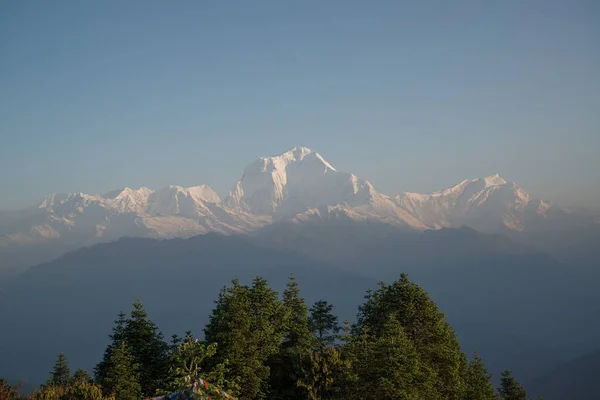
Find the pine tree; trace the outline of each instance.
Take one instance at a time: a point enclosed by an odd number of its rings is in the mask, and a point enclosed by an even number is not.
[[[237,395],[239,388],[236,381],[229,381],[225,376],[229,372],[227,363],[217,364],[211,367],[210,359],[215,356],[217,349],[217,344],[213,343],[208,346],[193,337],[191,332],[188,331],[185,338],[182,343],[178,345],[176,350],[172,355],[169,381],[165,390],[161,390],[160,393],[168,394],[191,387],[194,378],[199,377],[215,385],[233,395]]]
[[[155,394],[156,390],[165,386],[168,377],[169,361],[171,352],[170,347],[163,339],[163,335],[153,321],[149,320],[146,311],[138,299],[133,305],[133,309],[128,319],[122,311],[115,323],[111,337],[112,342],[105,351],[103,359],[95,368],[96,379],[100,381],[106,377],[106,370],[108,361],[114,349],[125,343],[139,368],[141,386],[143,394],[150,396]]]
[[[400,324],[409,340],[413,343],[422,364],[430,369],[431,373],[437,377],[436,389],[444,399],[457,400],[461,398],[464,392],[464,377],[466,373],[467,362],[454,332],[434,303],[423,289],[409,281],[406,274],[402,274],[399,280],[389,285],[380,282],[379,290],[367,292],[365,303],[359,308],[358,321],[354,328],[355,334],[360,334],[364,328],[368,328],[371,335],[379,336],[389,317],[393,316]]]
[[[291,348],[298,346],[309,346],[311,338],[311,332],[309,328],[309,323],[308,308],[304,299],[300,295],[300,290],[294,276],[290,275],[285,291],[283,293],[283,300],[282,304],[283,310],[283,347]]]
[[[491,376],[485,367],[481,358],[475,353],[468,366],[465,378],[465,391],[464,400],[495,400],[497,399],[491,380]]]
[[[140,382],[143,394],[149,396],[155,394],[156,390],[163,386],[168,376],[169,360],[169,345],[163,340],[163,336],[156,325],[149,319],[145,310],[141,302],[138,299],[133,305],[133,309],[131,313],[130,318],[126,321],[123,333],[124,340],[140,369]]]
[[[81,369],[77,369],[73,375],[72,380],[71,378],[71,383],[83,382],[87,383],[91,383],[93,380],[91,376],[88,371]]]
[[[353,397],[369,400],[382,399],[418,399],[427,400],[437,398],[444,398],[435,390],[433,376],[427,369],[427,366],[421,366],[418,353],[397,320],[392,316],[383,325],[378,335],[371,335],[366,327],[362,334],[353,338],[346,347],[346,351],[352,361],[352,371],[357,379],[350,387]]]
[[[282,333],[281,320],[281,306],[277,293],[270,288],[265,279],[258,277],[253,280],[252,287],[241,285],[237,279],[232,281],[232,286],[224,288],[220,294],[205,330],[205,338],[208,343],[217,343],[218,347],[213,363],[222,363],[229,360],[230,370],[226,377],[232,381],[238,376],[240,380],[240,399],[265,399],[269,392],[270,369],[267,363],[278,351]]]
[[[342,358],[342,355],[339,349],[334,347],[329,347],[322,350],[315,350],[309,349],[305,354],[301,361],[302,361],[298,376],[297,385],[306,391],[306,396],[301,399],[319,400],[330,399],[343,399],[358,398],[349,389],[351,380],[350,373],[350,363]]]
[[[130,352],[128,347],[125,343],[121,343],[118,347],[113,348],[106,367],[106,372],[100,383],[105,394],[113,394],[118,400],[138,400],[142,394],[142,388],[139,380],[140,376],[139,371],[139,364],[135,363],[135,358]]]
[[[338,333],[341,328],[338,323],[338,318],[332,313],[333,305],[328,304],[328,302],[324,300],[318,300],[310,309],[309,327],[312,333],[314,334],[317,348],[322,352],[328,347],[332,346],[338,337]]]
[[[119,347],[123,343],[125,326],[127,319],[125,313],[121,310],[118,316],[117,321],[115,319],[112,334],[108,336],[111,340],[111,344],[108,345],[104,352],[103,359],[96,366],[94,370],[94,374],[97,381],[101,381],[105,377],[106,373],[106,368],[114,348]]]
[[[302,367],[301,363],[310,347],[312,336],[309,329],[308,310],[305,300],[301,297],[298,285],[294,277],[290,275],[286,288],[283,294],[283,313],[282,317],[283,339],[278,353],[269,364],[271,371],[271,384],[272,392],[271,397],[275,399],[294,400],[294,399],[303,400],[307,397],[306,389],[297,385]]]
[[[70,380],[70,371],[65,355],[62,353],[60,353],[54,365],[53,369],[50,374],[50,377],[47,384],[57,386],[66,387]]]
[[[498,391],[501,399],[506,400],[527,400],[527,395],[525,390],[515,379],[512,375],[511,370],[506,370],[502,372],[501,379],[501,385]]]

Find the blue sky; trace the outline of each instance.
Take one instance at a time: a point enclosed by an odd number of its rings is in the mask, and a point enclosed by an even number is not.
[[[569,205],[600,206],[600,2],[594,1],[511,0],[492,2],[470,1],[208,1],[23,1],[0,2],[0,209],[15,209],[33,204],[51,192],[101,193],[121,187],[209,184],[222,195],[230,189],[248,163],[260,156],[277,154],[299,143],[319,152],[338,169],[355,173],[385,193],[434,191],[466,179],[498,173],[536,195]]]

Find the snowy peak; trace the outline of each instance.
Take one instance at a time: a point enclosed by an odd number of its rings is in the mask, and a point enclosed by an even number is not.
[[[208,209],[206,203],[220,203],[220,198],[209,186],[203,185],[195,187],[185,188],[178,186],[169,186],[158,190],[152,193],[148,198],[147,214],[151,215],[179,215],[192,218],[206,213]]]
[[[244,211],[259,215],[273,216],[279,219],[290,217],[310,209],[345,203],[354,205],[361,203],[369,202],[374,192],[372,185],[352,174],[339,172],[319,154],[305,147],[297,146],[277,156],[260,158],[246,168],[242,177],[236,184],[225,201],[225,205],[233,209]]]
[[[144,212],[147,206],[148,197],[154,192],[146,187],[142,187],[136,190],[126,187],[119,191],[115,191],[110,193],[105,196],[105,203],[108,208],[119,213],[126,213],[131,212],[136,213],[140,213]]]
[[[502,178],[499,174],[495,174],[482,179],[485,181],[486,186],[497,186],[507,184],[507,181]]]
[[[470,180],[465,180],[456,185],[442,191],[426,195],[413,193],[403,193],[395,198],[397,204],[432,229],[438,229],[442,227],[458,227],[464,225],[486,231],[496,231],[504,229],[519,230],[525,229],[525,222],[532,198],[529,194],[515,184],[506,180],[499,175],[495,174],[487,177]]]
[[[340,221],[363,221],[383,223],[420,230],[467,226],[485,232],[496,232],[508,229],[520,231],[569,223],[590,220],[532,197],[520,187],[496,174],[481,178],[464,180],[443,190],[427,194],[405,192],[393,198],[377,192],[369,182],[350,173],[338,171],[318,153],[304,146],[296,146],[276,156],[260,157],[244,169],[241,179],[237,182],[223,202],[211,188],[205,185],[189,187],[170,186],[155,190],[144,187],[137,189],[126,187],[101,195],[89,195],[82,193],[56,193],[47,197],[38,205],[20,212],[0,214],[0,244],[39,243],[49,240],[87,244],[103,240],[113,240],[122,236],[187,237],[212,231],[224,233],[245,233],[274,222],[313,223]]]
[[[336,171],[334,167],[329,163],[319,154],[304,146],[296,146],[277,156],[267,157],[262,157],[259,159],[265,166],[272,165],[276,168],[281,168],[293,163],[298,163],[303,162],[320,164],[327,170]]]
[[[100,196],[89,195],[81,192],[74,193],[56,193],[49,196],[41,202],[37,209],[41,209],[51,213],[58,212],[82,212],[87,207],[92,204],[101,204],[104,199]]]

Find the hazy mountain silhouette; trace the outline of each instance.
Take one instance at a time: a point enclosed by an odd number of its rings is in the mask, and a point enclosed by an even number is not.
[[[139,297],[167,337],[191,329],[200,335],[220,288],[237,275],[244,282],[259,274],[267,277],[273,286],[281,290],[290,271],[297,276],[304,297],[310,302],[325,298],[334,304],[340,320],[353,319],[367,289],[375,287],[378,280],[392,281],[403,271],[426,289],[437,303],[457,332],[464,350],[470,354],[475,347],[495,375],[503,368],[511,368],[520,380],[532,378],[577,355],[596,348],[600,325],[600,297],[594,283],[598,282],[598,269],[560,264],[552,257],[500,235],[483,235],[471,229],[445,229],[420,233],[408,232],[382,224],[346,222],[314,225],[275,225],[250,236],[225,236],[209,234],[188,239],[163,240],[128,238],[75,251],[48,263],[32,268],[6,285],[0,297],[0,314],[5,325],[12,328],[0,331],[0,371],[33,382],[43,381],[58,351],[66,353],[74,367],[92,368],[101,356],[116,315]]]
[[[593,400],[598,398],[598,382],[597,377],[600,370],[600,349],[593,352],[561,364],[542,376],[527,382],[528,394],[537,396],[542,395],[545,400],[560,400],[564,399]]]

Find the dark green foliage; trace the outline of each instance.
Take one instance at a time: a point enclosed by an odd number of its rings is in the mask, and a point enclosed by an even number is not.
[[[502,372],[501,379],[501,385],[498,391],[499,396],[503,400],[527,400],[527,394],[525,390],[515,379],[512,375],[511,370],[506,370]]]
[[[301,363],[309,348],[312,338],[309,328],[308,308],[305,301],[300,295],[299,287],[294,277],[290,277],[283,295],[283,311],[282,316],[283,340],[279,349],[279,353],[273,356],[269,364],[271,372],[271,398],[290,400],[296,399],[303,400],[307,395],[305,388],[297,386],[297,382],[300,377],[302,367]]]
[[[229,360],[230,370],[226,375],[229,380],[240,379],[240,399],[263,399],[267,397],[269,390],[270,368],[267,363],[278,352],[282,337],[281,304],[277,293],[270,288],[265,279],[258,277],[253,280],[252,287],[241,285],[238,280],[233,280],[231,286],[223,289],[220,294],[205,330],[205,338],[208,343],[217,343],[218,347],[213,363],[223,363]]]
[[[340,328],[332,306],[322,299],[309,310],[294,278],[290,278],[281,300],[262,277],[255,277],[251,286],[243,285],[236,279],[220,292],[205,332],[205,342],[198,340],[188,331],[183,339],[173,334],[171,343],[167,345],[155,324],[149,319],[140,302],[136,302],[129,318],[121,312],[114,325],[110,344],[95,371],[99,386],[95,385],[87,371],[77,370],[71,379],[65,356],[60,353],[47,385],[33,395],[32,400],[103,400],[107,399],[138,400],[144,396],[172,393],[191,386],[194,378],[199,377],[244,400],[272,399],[277,400],[407,399],[412,400],[497,400],[487,369],[476,353],[468,364],[453,331],[428,295],[403,274],[399,280],[389,285],[381,283],[379,289],[367,293],[365,303],[360,307],[357,322],[352,328],[346,320],[343,336],[338,335]],[[527,400],[525,391],[514,379],[509,371],[504,371],[499,394],[503,400]],[[0,381],[0,400],[16,400],[13,388]]]
[[[124,332],[124,340],[130,349],[133,356],[140,369],[140,383],[142,388],[142,392],[146,395],[153,395],[159,387],[163,386],[168,375],[169,359],[169,346],[163,339],[162,334],[154,323],[147,318],[147,314],[139,300],[134,303],[130,318],[126,322]]]
[[[316,340],[316,347],[322,351],[326,348],[334,344],[338,337],[338,333],[340,329],[337,316],[332,313],[333,305],[328,304],[326,300],[319,300],[310,308],[309,328],[314,335]]]
[[[107,365],[113,350],[115,348],[119,346],[123,343],[124,339],[124,333],[126,321],[126,314],[121,310],[116,321],[114,321],[113,332],[109,336],[111,340],[111,344],[108,345],[104,352],[103,358],[96,366],[94,370],[95,377],[97,381],[101,381],[105,377]]]
[[[377,335],[370,334],[366,327],[362,334],[353,338],[350,344],[346,346],[346,351],[352,362],[352,373],[359,379],[348,387],[348,396],[364,399],[420,399],[425,400],[443,398],[436,390],[433,376],[426,365],[421,365],[418,355],[413,343],[407,336],[403,328],[392,315],[383,325]]]
[[[72,377],[71,382],[84,382],[91,383],[93,380],[91,376],[88,371],[81,369],[77,369],[79,370],[76,370]]]
[[[456,335],[435,304],[421,287],[409,281],[406,274],[402,274],[400,279],[389,285],[382,283],[377,291],[369,291],[366,296],[366,302],[359,308],[358,321],[354,328],[355,334],[360,334],[367,327],[369,334],[380,337],[390,317],[395,318],[402,327],[406,336],[412,343],[418,355],[424,370],[429,370],[435,381],[435,388],[443,398],[453,400],[462,398],[464,391],[464,379],[467,364],[466,359],[460,348]]]
[[[142,394],[142,388],[140,382],[139,364],[135,363],[135,357],[131,353],[128,346],[124,342],[112,349],[108,361],[107,359],[105,374],[99,382],[102,387],[103,392],[107,395],[112,394],[119,400],[138,400]]]
[[[143,394],[149,396],[154,394],[156,390],[164,386],[168,377],[170,353],[170,347],[163,339],[162,334],[154,323],[148,317],[141,303],[138,299],[133,305],[133,309],[129,318],[125,318],[125,314],[121,312],[115,323],[111,337],[112,342],[105,351],[104,358],[96,367],[96,378],[100,381],[106,377],[106,363],[114,348],[119,348],[122,343],[126,343],[129,350],[139,368],[139,381],[141,385]]]
[[[465,391],[464,400],[493,400],[497,399],[491,380],[491,376],[485,366],[481,358],[475,353],[468,366],[465,378]]]
[[[70,371],[65,355],[62,353],[60,353],[56,361],[50,374],[50,377],[46,385],[51,385],[65,387],[69,383],[70,379]]]
[[[197,339],[193,338],[192,333],[188,331],[184,340],[178,345],[171,358],[169,374],[170,374],[165,390],[158,391],[163,394],[167,394],[188,388],[192,385],[193,379],[197,377],[204,379],[233,395],[237,395],[239,387],[235,381],[230,381],[225,377],[229,371],[226,363],[215,364],[210,362],[212,357],[216,354],[217,347],[217,343],[206,345]]]
[[[311,332],[309,328],[310,321],[308,314],[308,308],[304,299],[300,295],[300,291],[297,283],[294,277],[290,277],[283,295],[283,339],[282,348],[288,348],[302,346],[306,347],[310,344],[311,338]]]
[[[349,387],[351,381],[350,372],[350,363],[342,358],[340,349],[333,347],[329,347],[322,350],[315,350],[309,349],[302,358],[297,385],[307,391],[307,396],[301,399],[319,400],[324,399],[342,399],[357,398],[351,393],[345,392]]]

